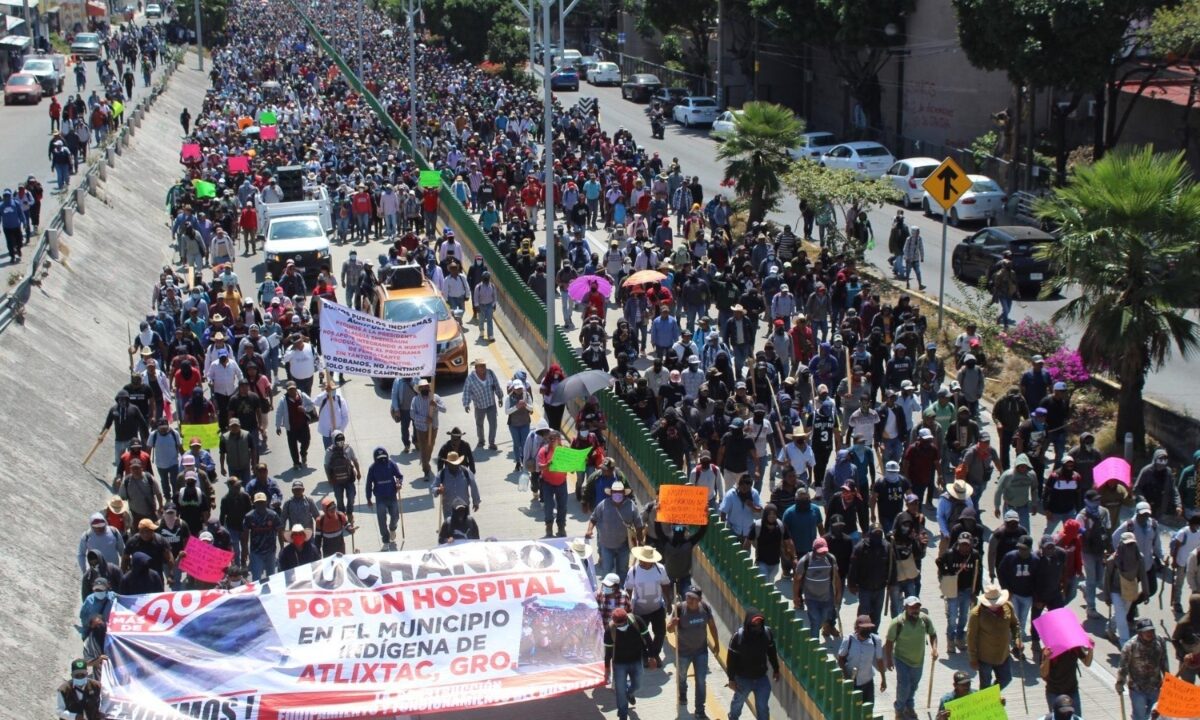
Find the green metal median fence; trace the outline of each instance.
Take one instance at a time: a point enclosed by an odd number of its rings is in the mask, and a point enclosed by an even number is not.
[[[710,514],[710,528],[700,547],[703,557],[724,583],[729,594],[741,608],[752,606],[760,608],[774,632],[782,663],[803,689],[800,699],[809,714],[844,720],[870,720],[872,713],[821,645],[810,637],[803,622],[796,618],[789,600],[763,579],[748,553],[714,512]],[[443,184],[440,191],[440,211],[446,223],[455,228],[460,240],[473,252],[482,255],[492,274],[494,283],[501,289],[500,302],[524,339],[544,351],[546,306],[542,298],[535,293],[499,253],[478,224]],[[686,476],[650,437],[648,430],[624,401],[604,390],[598,398],[608,421],[610,447],[632,460],[631,473],[645,481],[645,491],[656,494],[660,484],[685,484]],[[294,0],[288,0],[325,53],[329,55],[353,89],[360,94],[391,133],[401,149],[413,156],[421,169],[430,167],[375,97],[365,89],[348,66]],[[561,327],[553,334],[554,355],[568,376],[587,369]]]

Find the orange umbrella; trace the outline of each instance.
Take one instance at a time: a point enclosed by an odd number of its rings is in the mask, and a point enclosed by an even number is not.
[[[654,270],[642,270],[632,274],[622,282],[622,286],[627,287],[633,285],[640,285],[648,283],[659,282],[667,278],[665,274]]]

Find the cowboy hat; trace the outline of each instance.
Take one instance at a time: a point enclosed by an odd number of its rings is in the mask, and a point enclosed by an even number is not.
[[[300,533],[304,534],[306,539],[310,539],[313,533],[313,529],[305,528],[302,524],[296,523],[291,526],[289,535],[294,535]]]
[[[116,515],[123,515],[126,509],[126,504],[124,499],[116,495],[113,495],[108,502],[107,506],[109,510]]]
[[[568,548],[578,557],[585,560],[595,561],[596,557],[596,551],[584,538],[577,538],[572,540],[568,544]]]
[[[991,608],[1000,607],[1009,601],[1010,595],[1008,591],[1003,589],[997,584],[992,583],[985,586],[983,593],[979,595],[979,602]]]
[[[638,562],[656,563],[661,562],[662,558],[661,554],[651,546],[639,546],[631,549],[631,554]]]
[[[971,488],[965,480],[957,479],[951,485],[947,487],[947,493],[954,499],[962,500],[970,496],[971,492]]]
[[[610,487],[605,489],[605,494],[610,495],[614,492],[619,492],[623,493],[627,491],[626,490],[624,483],[619,480],[614,482]]]
[[[464,459],[459,453],[451,451],[447,455],[445,459],[446,463],[451,465],[458,466],[463,463]]]

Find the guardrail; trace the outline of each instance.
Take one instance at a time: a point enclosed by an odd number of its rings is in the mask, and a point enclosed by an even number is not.
[[[776,687],[776,694],[788,710],[788,717],[833,718],[840,720],[869,720],[874,714],[823,647],[811,638],[804,623],[792,611],[789,600],[763,578],[748,554],[715,512],[710,514],[710,529],[701,544],[694,575],[718,590],[708,599],[725,617],[742,618],[748,606],[760,608],[776,639],[785,681]],[[536,367],[544,355],[547,341],[544,330],[545,304],[498,252],[472,216],[460,205],[443,182],[440,193],[439,215],[471,252],[483,255],[495,281],[505,292],[497,293],[501,311],[496,318],[508,337],[525,341],[513,345],[528,367]],[[642,497],[655,497],[660,484],[685,484],[685,475],[650,437],[646,428],[625,402],[606,391],[600,394],[600,404],[608,419],[609,453],[620,456],[629,478],[638,484]],[[401,147],[410,153],[422,169],[430,169],[424,158],[413,150],[408,138],[356,76],[295,0],[288,0],[322,49],[327,53],[353,89],[362,96]],[[562,328],[557,328],[552,340],[555,358],[568,376],[587,369]]]
[[[88,164],[78,185],[41,230],[26,271],[18,271],[15,282],[10,279],[10,286],[0,297],[0,335],[14,322],[23,323],[25,307],[31,296],[33,287],[40,284],[49,268],[47,257],[53,260],[61,260],[61,239],[63,234],[74,235],[74,215],[86,213],[86,195],[95,195],[102,181],[106,180],[108,168],[115,164],[116,156],[121,155],[140,126],[146,112],[165,89],[169,79],[182,61],[182,54],[171,53],[163,56],[164,73],[153,85],[149,94],[144,96],[131,108],[126,108],[125,121],[120,128],[111,134],[99,148],[88,148],[88,157],[95,156]],[[12,265],[10,272],[17,267]]]

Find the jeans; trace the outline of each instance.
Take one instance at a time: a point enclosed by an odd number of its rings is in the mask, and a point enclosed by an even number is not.
[[[666,610],[663,606],[654,611],[646,614],[637,613],[637,617],[650,629],[650,637],[647,642],[647,657],[654,658],[661,664],[661,656],[666,634]]]
[[[883,462],[891,461],[893,460],[899,462],[902,457],[904,449],[904,438],[900,437],[884,439],[883,448]]]
[[[302,462],[306,458],[311,440],[311,434],[309,426],[305,425],[295,431],[289,429],[285,432],[290,455],[294,465],[300,466]]]
[[[859,615],[869,615],[873,623],[879,626],[886,596],[886,589],[871,590],[859,587],[858,592],[859,603],[857,613]]]
[[[1110,593],[1111,611],[1111,622],[1115,623],[1115,627],[1120,646],[1124,646],[1130,636],[1130,630],[1128,616],[1129,608],[1118,591]]]
[[[495,305],[492,303],[477,305],[476,310],[479,316],[481,335],[486,328],[486,336],[490,339],[494,339],[495,335],[494,316],[494,311]]]
[[[774,584],[777,575],[779,570],[779,564],[770,564],[761,562],[757,562],[757,567],[760,573],[768,583]]]
[[[828,333],[828,322],[825,320],[814,320],[810,318],[809,323],[812,329],[815,338],[822,342],[825,341]]]
[[[160,485],[165,497],[169,498],[174,497],[175,491],[179,486],[179,465],[165,467],[156,467],[156,474],[160,482]]]
[[[274,550],[269,550],[264,552],[256,552],[252,551],[249,555],[249,560],[250,580],[255,581],[262,580],[276,572],[276,556]]]
[[[484,421],[486,417],[489,431],[488,434],[488,441],[489,445],[495,445],[498,410],[495,403],[486,408],[474,407],[474,415],[478,442],[482,445],[484,438]]]
[[[1015,594],[1011,594],[1011,601],[1018,621],[1019,627],[1023,637],[1028,636],[1028,627],[1027,623],[1031,612],[1033,601],[1032,596],[1020,596]]]
[[[1150,716],[1150,709],[1158,701],[1159,691],[1148,692],[1130,689],[1129,693],[1130,695],[1132,709],[1131,714],[1133,720],[1148,720]]]
[[[410,410],[404,409],[398,410],[401,437],[404,448],[406,451],[410,448],[411,442],[412,423]]]
[[[562,315],[562,324],[568,329],[573,329],[572,312],[574,302],[570,297],[567,291],[563,290],[560,294]]]
[[[376,515],[382,543],[386,545],[392,541],[392,536],[398,524],[400,509],[398,497],[388,499],[376,498]]]
[[[965,639],[965,630],[968,616],[974,595],[970,590],[961,590],[956,597],[947,599],[947,625],[946,632],[948,637],[952,639]]]
[[[394,213],[384,215],[384,223],[385,233],[389,238],[395,236],[397,231],[397,215]]]
[[[1011,662],[1007,657],[1003,663],[996,665],[992,665],[982,661],[979,662],[979,686],[981,690],[993,684],[992,680],[994,674],[996,683],[1000,686],[1002,690],[1008,686],[1012,680],[1012,673]]]
[[[545,524],[550,524],[554,518],[556,508],[557,510],[557,524],[559,528],[565,528],[567,512],[567,504],[568,494],[566,481],[558,485],[552,485],[542,482],[540,497],[543,507]],[[626,565],[628,556],[628,550],[626,546]],[[623,574],[624,566],[619,573]]]
[[[231,549],[235,560],[241,557],[241,532],[236,530],[225,524],[225,528],[231,539]]]
[[[890,617],[895,618],[903,611],[903,599],[909,596],[919,595],[920,589],[920,578],[919,577],[889,586],[889,592],[891,595],[891,606]]]
[[[908,287],[909,277],[909,273],[915,273],[917,280],[919,286],[924,286],[921,268],[921,261],[907,261],[907,267],[908,273],[906,273],[906,287]]]
[[[1104,560],[1102,556],[1083,553],[1083,569],[1085,577],[1084,597],[1087,610],[1096,611],[1096,596],[1097,590],[1102,582],[1104,573]]]
[[[919,686],[923,671],[923,664],[918,666],[911,666],[896,657],[895,662],[896,679],[895,698],[893,705],[894,709],[898,712],[905,710],[915,710],[914,698]]]
[[[1013,322],[1010,316],[1013,303],[1012,297],[1002,297],[997,297],[1001,310],[999,318],[1000,323],[1006,328]]]
[[[338,511],[347,513],[353,516],[356,496],[356,486],[354,482],[348,482],[340,485],[333,485],[333,490]]]
[[[629,707],[628,698],[636,693],[639,688],[642,671],[642,662],[624,663],[613,663],[612,665],[612,676],[613,689],[616,696],[616,702],[619,720],[627,720],[629,713]]]
[[[703,650],[693,655],[678,654],[676,671],[679,682],[679,698],[680,702],[686,702],[688,687],[687,679],[689,667],[694,668],[696,677],[695,700],[695,710],[696,714],[703,713],[706,695],[706,678],[709,671],[708,665],[709,655],[708,650]]]
[[[508,425],[512,437],[514,461],[520,463],[525,443],[530,431],[531,426],[528,424],[523,425]]]
[[[805,606],[810,636],[815,639],[819,637],[820,629],[825,622],[832,622],[834,618],[834,609],[832,600],[816,600],[805,598]]]
[[[619,548],[609,548],[602,545],[598,546],[599,558],[596,571],[597,577],[603,577],[609,573],[614,573],[623,579],[627,571],[630,554],[630,549],[627,543],[623,543]],[[564,485],[564,497],[565,495],[565,483]]]
[[[70,166],[66,164],[56,164],[54,168],[56,176],[57,189],[61,191],[66,189],[68,185],[71,172]]]
[[[128,450],[130,441],[128,440],[114,440],[114,466],[119,474],[120,466],[120,461],[122,454]]]
[[[1043,534],[1052,534],[1060,522],[1064,524],[1066,520],[1076,517],[1076,513],[1072,512],[1066,513],[1050,513],[1050,514],[1047,520],[1047,527]]]
[[[753,692],[755,705],[755,714],[756,720],[769,720],[770,714],[769,701],[771,689],[770,681],[766,675],[753,679],[739,676],[735,678],[736,686],[728,715],[729,720],[738,720],[748,696]]]
[[[456,310],[465,311],[465,304],[466,300],[465,296],[452,296],[445,299],[452,312]]]
[[[1052,444],[1054,451],[1054,462],[1055,468],[1059,466],[1065,453],[1067,434],[1066,429],[1052,431],[1047,433],[1047,439]]]

